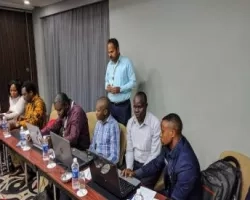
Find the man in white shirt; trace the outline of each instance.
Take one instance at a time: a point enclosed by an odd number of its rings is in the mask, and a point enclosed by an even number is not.
[[[127,176],[132,170],[136,170],[140,168],[155,158],[159,155],[161,150],[160,133],[160,121],[151,113],[147,111],[147,95],[143,92],[138,92],[135,96],[133,101],[134,115],[128,122],[127,127],[127,139],[126,162],[126,169],[122,171],[122,175]],[[141,180],[142,184],[150,188],[153,188],[159,176],[157,173],[155,176],[146,178]]]

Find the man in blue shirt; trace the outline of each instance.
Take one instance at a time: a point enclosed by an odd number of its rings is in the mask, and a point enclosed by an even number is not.
[[[109,110],[110,104],[109,99],[106,97],[102,97],[97,100],[96,109],[96,116],[98,120],[96,124],[94,133],[92,141],[90,147],[90,151],[96,152],[98,154],[104,157],[112,162],[116,164],[119,160],[120,146],[120,131],[118,123],[112,116],[110,113],[110,108]]]
[[[149,163],[141,168],[128,174],[130,176],[135,176],[141,178],[153,175],[160,171],[164,170],[164,175],[165,189],[163,192],[166,196],[172,200],[200,200],[201,198],[200,166],[197,158],[190,144],[186,138],[182,134],[182,122],[180,118],[177,114],[172,113],[166,116],[162,119],[161,126],[162,131],[161,136],[161,140],[163,147],[160,155]]]
[[[114,38],[108,40],[108,55],[110,60],[107,66],[106,74],[105,79],[105,88],[108,93],[108,97],[111,102],[111,113],[114,118],[120,123],[126,126],[127,123],[131,116],[131,107],[130,98],[132,89],[136,86],[136,79],[134,71],[132,62],[126,57],[120,55],[119,45],[118,41]]]

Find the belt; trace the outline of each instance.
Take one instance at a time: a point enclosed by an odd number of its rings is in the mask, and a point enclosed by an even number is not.
[[[110,103],[117,106],[121,105],[126,104],[130,102],[130,99],[120,102],[112,102]]]

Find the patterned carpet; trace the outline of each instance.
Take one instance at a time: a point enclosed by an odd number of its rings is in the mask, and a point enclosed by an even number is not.
[[[28,183],[28,186],[25,186],[25,178],[23,173],[22,173],[12,177],[8,175],[10,174],[3,175],[5,176],[0,176],[0,200],[30,200],[34,199],[35,194],[36,196],[37,191],[36,184],[37,186],[36,179],[34,179]]]

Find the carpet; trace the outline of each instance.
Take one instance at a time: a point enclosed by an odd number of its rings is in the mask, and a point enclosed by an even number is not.
[[[21,173],[15,176],[9,176],[9,174],[3,175],[5,176],[0,176],[0,200],[30,200],[34,199],[34,195],[35,197],[37,193],[37,187],[36,189],[37,183],[36,178],[35,178],[28,183],[28,186],[25,186],[25,178],[24,173]]]

